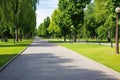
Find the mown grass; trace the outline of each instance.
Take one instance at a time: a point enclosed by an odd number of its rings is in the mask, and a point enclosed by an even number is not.
[[[9,39],[8,42],[1,42],[0,40],[0,67],[1,67],[6,63],[12,58],[18,54],[28,46],[32,41],[32,39],[28,40],[24,40],[21,42],[17,42],[19,43],[14,44],[12,39]]]
[[[120,72],[120,54],[116,54],[115,52],[115,48],[111,48],[110,46],[106,46],[95,44],[87,44],[73,43],[74,44],[70,43],[62,43],[60,44],[61,43],[57,44],[60,45],[70,49],[78,53],[87,57],[100,63],[116,71]],[[48,41],[52,42],[56,42],[58,41],[50,40]]]

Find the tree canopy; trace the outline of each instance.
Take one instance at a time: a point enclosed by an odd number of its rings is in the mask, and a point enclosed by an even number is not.
[[[34,34],[33,30],[35,30],[36,22],[36,16],[35,12],[36,8],[36,3],[39,1],[37,0],[4,0],[0,2],[0,30],[2,30],[2,34],[1,32],[0,36],[3,37],[5,36],[3,35],[6,28],[10,30],[11,33],[9,33],[13,36],[15,36],[14,39],[16,38],[16,41],[18,41],[18,37],[20,37],[20,34],[22,38],[22,34],[23,35],[27,37],[29,37],[33,35]]]
[[[48,37],[49,35],[49,33],[47,29],[49,27],[50,23],[50,18],[48,16],[45,20],[44,18],[44,22],[39,25],[38,30],[38,35],[44,37]]]
[[[54,21],[52,17],[52,19],[50,25],[54,23],[55,23],[56,27],[59,27],[61,35],[62,36],[64,36],[64,41],[66,41],[66,35],[69,36],[71,32],[71,26],[75,27],[74,28],[73,31],[74,29],[74,41],[76,41],[78,31],[83,24],[84,20],[83,21],[84,17],[84,9],[86,6],[90,1],[90,0],[83,1],[79,0],[75,1],[77,0],[59,0],[58,7],[57,12],[58,10],[58,14],[53,15],[55,14],[52,15],[53,16],[55,16],[55,20]],[[55,11],[53,12],[55,13]]]

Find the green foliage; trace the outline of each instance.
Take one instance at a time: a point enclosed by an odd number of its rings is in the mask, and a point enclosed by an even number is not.
[[[94,13],[93,15],[94,11],[94,3],[90,3],[89,6],[88,4],[85,10],[84,19],[83,33],[83,35],[84,38],[90,38],[88,37],[94,38],[96,36],[96,32],[95,31],[97,27],[97,25],[94,18]]]
[[[115,19],[115,15],[116,17],[115,12],[115,6],[112,4],[114,4],[113,0],[108,0],[106,1],[102,0],[104,1],[96,0],[95,0],[95,4],[94,13],[95,17],[94,15],[95,20],[98,25],[98,27],[104,26],[102,27],[104,28],[97,28],[99,29],[103,32],[101,32],[103,36],[104,35],[106,37],[108,37],[110,34],[112,39],[113,38],[115,34],[114,35],[115,29],[115,21],[116,23]],[[102,36],[99,34],[98,33],[98,37]],[[97,31],[99,31],[98,29]]]
[[[34,31],[36,24],[36,16],[35,12],[36,8],[36,2],[37,4],[38,0],[5,0],[1,2],[0,3],[0,30],[3,34],[4,29],[9,28],[11,34],[14,35],[14,34],[16,30],[16,40],[18,40],[18,35],[22,35],[27,36],[25,35],[29,36],[27,35],[32,36],[34,33],[33,29]],[[2,33],[0,36],[3,36]]]
[[[96,31],[98,35],[98,37],[99,39],[106,38],[107,34],[107,29],[105,27],[101,25],[101,26],[96,29]]]
[[[61,34],[61,32],[60,28],[57,24],[58,19],[57,21],[58,16],[57,15],[61,12],[59,10],[55,10],[52,15],[51,18],[49,27],[47,29],[49,33],[59,35]]]
[[[102,22],[104,22],[107,16],[104,14],[106,14],[106,10],[105,6],[106,2],[105,0],[95,0],[95,6],[94,11],[94,15],[96,22],[102,24]]]
[[[74,37],[75,35],[74,39],[75,37],[74,41],[76,41],[76,38],[78,30],[80,30],[80,28],[83,24],[84,20],[83,22],[84,14],[84,9],[86,6],[90,1],[91,0],[82,1],[78,0],[80,1],[72,0],[59,0],[58,7],[58,9],[54,11],[53,16],[52,14],[52,19],[51,21],[49,29],[48,27],[49,32],[57,32],[59,29],[60,33],[58,32],[61,36],[64,36],[64,41],[66,41],[66,36],[70,36],[72,32],[71,31],[71,26],[75,27],[74,28]]]
[[[84,23],[84,9],[88,3],[90,3],[91,0],[83,0],[85,1],[79,0],[78,1],[74,0],[72,1],[70,0],[68,6],[68,10],[67,8],[69,15],[70,13],[70,18],[72,22],[72,26],[73,25],[75,29],[74,30],[74,41],[76,41],[78,31],[82,26]]]
[[[94,2],[89,4],[89,6],[88,4],[85,10],[84,20],[83,33],[84,31],[83,37],[90,38],[88,37],[95,38],[93,37],[102,38],[108,38],[106,37],[111,38],[109,37],[114,38],[115,36],[115,21],[116,23],[115,19],[116,17],[115,12],[115,8],[116,6],[114,5],[120,3],[116,0],[106,0],[108,1],[102,0],[94,0]]]
[[[67,8],[69,7],[67,5],[68,4],[68,1],[64,0],[64,2],[63,1],[59,1],[59,4],[58,5],[61,5],[58,8],[59,9],[59,14],[57,15],[57,19],[58,21],[56,22],[58,26],[60,27],[61,30],[61,35],[64,36],[64,41],[66,41],[66,37],[67,35],[70,35],[70,32],[71,32],[70,30],[71,30],[72,21],[71,23],[70,14],[68,13]],[[61,6],[62,5],[62,6]]]
[[[49,35],[47,28],[49,27],[50,23],[50,18],[48,16],[45,20],[44,18],[44,22],[41,24],[40,25],[38,28],[38,35],[44,37],[48,37]]]
[[[114,7],[115,8],[119,6],[120,6],[120,1],[118,0],[112,0]]]

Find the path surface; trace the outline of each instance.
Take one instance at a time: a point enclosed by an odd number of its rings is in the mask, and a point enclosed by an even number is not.
[[[32,43],[30,47],[29,47],[18,57],[9,65],[1,72],[0,73],[0,80],[120,80],[120,75],[115,73],[110,70],[105,68],[98,64],[72,51],[62,47],[58,46],[55,45],[39,39],[40,38],[35,38],[34,42]]]

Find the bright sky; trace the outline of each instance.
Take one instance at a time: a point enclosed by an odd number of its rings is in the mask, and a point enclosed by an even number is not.
[[[40,24],[41,23],[43,22],[45,18],[49,16],[50,17],[54,10],[57,8],[58,0],[40,0],[39,2],[39,6],[38,4],[36,12],[37,16],[37,28]]]

